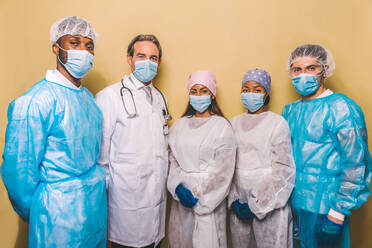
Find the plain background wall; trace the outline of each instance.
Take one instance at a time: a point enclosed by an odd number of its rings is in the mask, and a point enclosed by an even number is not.
[[[83,84],[95,94],[106,86],[119,81],[128,70],[125,58],[127,45],[134,36],[140,33],[154,33],[159,39],[163,47],[164,55],[156,85],[167,95],[171,113],[176,120],[182,114],[188,99],[186,88],[188,74],[200,69],[208,69],[216,74],[218,82],[218,101],[227,117],[230,118],[244,111],[240,98],[241,77],[249,69],[259,67],[268,70],[272,77],[272,85],[270,110],[280,114],[284,105],[299,98],[291,85],[286,68],[287,59],[291,51],[297,46],[304,43],[317,43],[326,46],[333,54],[336,64],[335,74],[327,80],[327,85],[333,90],[344,93],[356,101],[364,111],[370,138],[372,135],[372,88],[371,83],[372,1],[368,0],[231,0],[197,0],[179,1],[175,0],[141,1],[113,0],[100,1],[46,0],[0,0],[0,73],[1,77],[0,106],[0,149],[3,150],[6,124],[6,113],[8,104],[45,76],[46,70],[55,68],[55,57],[52,53],[49,38],[49,30],[52,23],[65,16],[76,15],[83,17],[90,21],[100,35],[96,46],[95,67],[84,79]],[[0,246],[5,248],[12,247],[26,247],[27,237],[27,225],[20,220],[12,209],[4,185],[0,182]],[[351,225],[352,235],[352,247],[372,247],[372,204],[371,200],[360,209],[352,213]]]

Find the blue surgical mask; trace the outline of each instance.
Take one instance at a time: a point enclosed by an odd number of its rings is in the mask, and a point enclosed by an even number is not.
[[[264,105],[264,98],[265,94],[261,93],[242,93],[241,95],[241,99],[244,105],[249,111],[250,112],[254,113]]]
[[[66,70],[75,78],[79,79],[85,76],[93,66],[93,62],[94,56],[86,50],[66,50],[62,48],[59,45],[59,48],[67,52],[67,60],[65,64],[62,63],[60,59],[59,60],[59,56],[57,56],[58,60],[63,64]]]
[[[306,96],[310,95],[316,91],[319,87],[319,85],[317,81],[318,75],[308,74],[303,73],[305,74],[300,74],[299,76],[295,77],[292,78],[292,84],[295,88],[298,93],[304,96]]]
[[[200,113],[202,113],[206,111],[210,105],[211,103],[211,95],[206,95],[200,96],[190,95],[190,103],[193,108]]]
[[[135,64],[135,69],[133,73],[134,75],[139,81],[144,82],[149,82],[156,76],[158,64],[149,60],[143,60],[139,61],[136,61]]]

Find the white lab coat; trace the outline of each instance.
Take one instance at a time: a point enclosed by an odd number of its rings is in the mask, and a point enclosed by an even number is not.
[[[226,232],[226,201],[234,171],[236,146],[234,135],[231,126],[226,119],[218,116],[213,116],[208,118],[184,117],[177,121],[172,127],[170,132],[169,143],[171,151],[170,156],[170,169],[167,186],[169,191],[173,197],[169,225],[169,243],[171,248],[212,248],[227,247]],[[176,188],[180,183],[191,191],[198,200],[197,204],[191,209],[186,208],[181,205],[175,191]]]
[[[141,87],[145,86],[132,75],[123,77],[123,84],[131,90],[137,111],[137,117],[129,118],[124,108],[120,92],[123,85],[119,82],[108,87],[98,93],[96,97],[97,104],[101,109],[103,116],[103,133],[100,156],[98,162],[106,171],[106,178],[108,187],[109,213],[109,224],[108,239],[116,243],[128,246],[139,247],[146,246],[153,243],[157,244],[164,237],[166,209],[166,181],[168,170],[168,161],[167,126],[164,114],[165,105],[162,96],[151,84],[153,100],[152,106],[146,99],[146,93]],[[131,96],[128,90],[123,90],[123,98],[130,114],[135,112]]]
[[[292,247],[292,219],[291,210],[288,203],[294,184],[295,178],[295,166],[292,153],[291,136],[288,125],[283,117],[270,111],[258,114],[249,114],[245,113],[234,117],[231,121],[234,131],[238,147],[237,150],[237,163],[234,178],[229,196],[229,209],[233,201],[238,200],[242,203],[248,203],[251,210],[256,216],[252,221],[244,222],[237,218],[235,213],[230,212],[230,229],[233,248],[250,247],[266,248],[271,247]]]

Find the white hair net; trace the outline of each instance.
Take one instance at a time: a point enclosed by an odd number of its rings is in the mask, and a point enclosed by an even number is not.
[[[287,70],[290,71],[290,69],[293,63],[297,58],[306,57],[312,57],[314,58],[321,64],[325,67],[326,75],[326,77],[330,77],[333,73],[335,69],[335,63],[333,59],[333,57],[329,50],[324,47],[320,45],[309,44],[305,44],[305,45],[298,46],[291,54],[288,60],[287,66]]]
[[[69,17],[63,18],[58,21],[51,26],[50,33],[50,39],[52,43],[53,44],[57,42],[59,38],[65,35],[79,35],[92,39],[95,44],[98,35],[90,24],[89,22],[82,18],[75,16],[71,16]]]

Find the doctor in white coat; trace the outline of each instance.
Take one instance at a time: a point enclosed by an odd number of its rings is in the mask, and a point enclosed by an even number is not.
[[[119,82],[107,87],[98,93],[96,97],[97,103],[103,114],[103,132],[100,157],[98,162],[106,171],[106,178],[108,187],[109,211],[109,225],[108,238],[111,242],[111,247],[159,247],[165,233],[166,199],[166,182],[168,170],[168,151],[167,137],[168,131],[167,120],[170,119],[164,95],[152,85],[152,81],[160,64],[162,53],[160,43],[154,35],[138,35],[129,44],[127,52],[127,61],[131,68],[132,73],[126,76]]]

